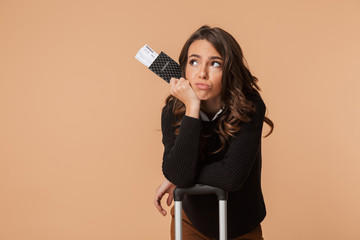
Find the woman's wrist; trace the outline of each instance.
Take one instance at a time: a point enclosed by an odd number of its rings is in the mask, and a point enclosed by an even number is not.
[[[200,106],[200,101],[198,102],[185,105],[186,109],[185,115],[190,117],[197,118],[198,120],[199,116]]]

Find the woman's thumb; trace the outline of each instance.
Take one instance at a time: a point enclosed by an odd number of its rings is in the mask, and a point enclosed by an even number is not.
[[[170,193],[167,199],[167,205],[170,206],[173,200],[173,195],[171,194]]]

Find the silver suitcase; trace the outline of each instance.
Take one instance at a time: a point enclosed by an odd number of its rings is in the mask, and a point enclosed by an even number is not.
[[[215,194],[217,195],[219,202],[219,240],[227,240],[227,202],[228,192],[224,190],[219,188],[206,185],[197,184],[193,187],[187,188],[175,188],[173,193],[175,205],[175,240],[182,240],[182,202],[186,194],[192,195]]]

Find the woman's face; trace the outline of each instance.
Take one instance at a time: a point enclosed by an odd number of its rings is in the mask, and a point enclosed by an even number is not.
[[[195,40],[190,46],[188,50],[188,59],[186,64],[186,68],[185,75],[187,80],[189,80],[190,84],[200,100],[209,100],[219,102],[221,98],[222,80],[223,59],[217,51],[209,41],[205,40]]]

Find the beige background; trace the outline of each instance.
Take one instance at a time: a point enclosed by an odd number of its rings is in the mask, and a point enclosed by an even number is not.
[[[163,178],[161,171],[162,149],[160,127],[160,112],[169,90],[167,84],[134,59],[134,55],[146,42],[157,52],[163,51],[177,60],[181,47],[190,34],[203,24],[221,27],[230,32],[239,42],[252,71],[259,79],[263,97],[269,110],[268,115],[276,125],[274,134],[263,140],[263,187],[268,213],[263,225],[264,237],[268,240],[336,239],[359,240],[360,194],[360,131],[359,127],[360,117],[360,73],[358,69],[360,60],[360,0],[334,1],[125,1],[2,1],[0,6],[0,240],[17,240],[168,239],[170,218],[161,216],[153,206],[153,194]]]

